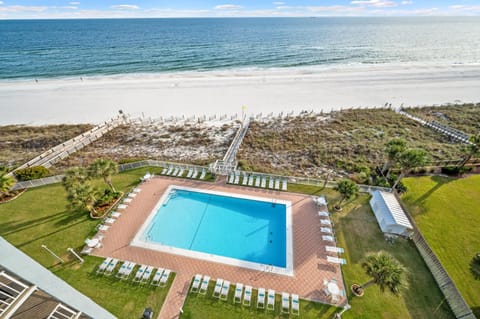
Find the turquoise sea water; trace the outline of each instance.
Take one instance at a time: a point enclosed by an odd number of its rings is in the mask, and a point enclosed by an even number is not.
[[[284,204],[278,204],[272,205],[272,203],[182,190],[173,190],[174,194],[162,205],[143,235],[146,241],[173,247],[269,265],[280,267],[286,267],[286,208]]]
[[[96,76],[141,73],[159,73],[185,71],[207,71],[214,70],[279,68],[327,66],[331,65],[432,63],[443,65],[480,63],[480,17],[417,17],[413,18],[251,18],[151,19],[43,20],[22,20],[0,21],[0,79]]]

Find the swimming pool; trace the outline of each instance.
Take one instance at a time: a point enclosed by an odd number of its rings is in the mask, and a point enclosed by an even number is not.
[[[274,199],[219,192],[171,185],[163,195],[132,241],[133,245],[191,257],[259,270],[264,270],[289,275],[293,274],[291,223],[291,202]]]

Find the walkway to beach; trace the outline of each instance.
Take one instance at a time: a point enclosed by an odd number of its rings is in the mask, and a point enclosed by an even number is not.
[[[203,182],[167,177],[157,177],[140,185],[141,191],[123,212],[121,217],[109,229],[103,242],[103,247],[95,251],[95,255],[133,261],[139,264],[145,264],[170,269],[177,274],[158,318],[169,319],[178,317],[182,306],[187,295],[189,286],[193,276],[198,273],[210,276],[214,280],[219,277],[228,280],[233,284],[238,282],[253,286],[255,288],[261,287],[275,289],[277,293],[286,292],[299,294],[301,298],[326,303],[330,301],[323,291],[323,279],[329,280],[335,278],[339,284],[340,289],[344,290],[340,266],[326,262],[325,242],[322,241],[317,209],[311,197],[304,195],[261,189],[256,189],[232,185],[225,185],[223,180],[213,183]],[[284,276],[197,259],[131,246],[131,241],[168,186],[176,185],[270,198],[292,201],[294,277]],[[342,304],[346,301],[345,297],[341,297],[337,304]]]

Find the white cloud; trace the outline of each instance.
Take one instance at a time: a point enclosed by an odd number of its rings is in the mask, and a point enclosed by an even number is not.
[[[14,5],[10,6],[0,7],[0,12],[18,13],[27,12],[33,12],[38,13],[46,11],[49,8],[45,6],[25,6],[17,5]]]
[[[0,5],[4,4],[3,3],[3,1],[0,1]]]
[[[409,0],[405,0],[400,3],[403,5],[409,5],[413,4],[413,1]]]
[[[384,8],[387,7],[393,7],[397,6],[397,3],[389,0],[354,0],[350,2],[352,3],[351,4],[363,6],[376,7]]]
[[[237,10],[242,8],[242,6],[233,4],[225,4],[221,5],[218,5],[213,8],[216,10]]]
[[[75,6],[80,4],[80,2],[69,2],[69,4]]]
[[[111,6],[112,9],[129,10],[135,10],[140,8],[136,5],[124,4],[120,4],[122,5],[115,5]]]
[[[449,6],[449,9],[456,11],[454,12],[458,12],[460,11],[466,13],[464,12],[473,13],[480,12],[480,5],[464,5],[456,4],[458,5],[453,5]]]
[[[79,8],[76,6],[64,6],[60,8],[72,10],[76,10]]]
[[[274,2],[272,3],[276,6],[281,6],[285,5],[285,2],[281,2],[277,1],[278,2]]]
[[[306,7],[307,10],[311,12],[318,13],[333,13],[337,14],[348,13],[358,13],[363,11],[365,10],[361,7],[355,7],[338,5],[335,5],[331,6],[312,6]]]

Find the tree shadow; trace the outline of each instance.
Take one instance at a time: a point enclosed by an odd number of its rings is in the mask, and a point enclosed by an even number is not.
[[[61,226],[69,224],[82,218],[87,220],[86,215],[87,217],[88,213],[87,211],[74,210],[76,211],[63,211],[64,218],[61,219],[56,222],[55,221],[55,226]]]
[[[8,229],[9,231],[2,233],[2,236],[8,235],[17,232],[21,231],[47,223],[57,219],[61,218],[61,216],[65,214],[65,211],[63,211],[55,214],[35,219],[22,222],[14,221],[9,222],[2,224],[2,228]]]
[[[432,176],[430,179],[436,183],[433,187],[426,192],[415,200],[413,203],[417,205],[423,203],[430,196],[436,191],[443,186],[447,184],[456,180],[455,178],[448,178],[437,176]]]
[[[30,240],[24,242],[17,245],[15,246],[18,248],[25,246],[31,243],[41,239],[46,238],[54,234],[62,232],[76,225],[86,222],[86,220],[84,221],[80,221],[76,223],[69,225],[66,227],[61,228],[57,229],[56,230],[49,233],[44,234],[44,235],[33,238]]]

